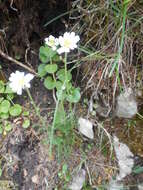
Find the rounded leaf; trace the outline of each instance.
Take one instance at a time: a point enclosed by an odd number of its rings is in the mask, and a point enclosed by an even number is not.
[[[0,97],[0,104],[4,99],[4,97]]]
[[[0,113],[8,113],[10,106],[10,102],[7,100],[3,100],[0,105]]]
[[[26,129],[27,128],[30,126],[30,120],[29,119],[25,119],[22,125],[22,127]]]
[[[14,116],[19,116],[20,115],[22,111],[22,107],[18,104],[15,104],[15,105],[11,107],[9,111],[10,115],[16,117]]]
[[[57,75],[58,79],[62,81],[63,83],[65,80],[65,70],[64,69],[60,69],[57,73]],[[67,80],[70,81],[72,79],[72,75],[70,71],[68,71],[67,74]]]
[[[67,96],[67,101],[71,102],[72,103],[77,103],[80,99],[81,95],[80,97],[80,92],[78,88],[74,88],[71,92],[72,93]]]
[[[66,91],[62,91],[61,89],[59,90],[57,90],[56,95],[59,100],[64,100],[66,97]]]
[[[7,132],[11,131],[12,127],[11,124],[7,124],[5,127],[5,131]]]
[[[47,46],[42,46],[40,47],[40,51],[39,55],[40,59],[43,63],[47,63],[53,58],[56,53],[56,52],[52,50],[53,49]]]
[[[4,83],[3,81],[0,81],[0,93],[4,93],[5,88]]]
[[[57,64],[47,64],[45,67],[46,72],[52,74],[56,72],[58,68]]]
[[[0,125],[0,134],[4,133],[3,132],[3,128],[1,123]]]
[[[52,77],[47,76],[49,77],[45,78],[44,82],[44,86],[48,89],[50,90],[55,88],[56,84],[54,80],[53,81]]]
[[[30,112],[29,114],[29,111],[24,111],[22,115],[25,116],[29,116]]]
[[[0,113],[0,118],[3,119],[8,119],[9,117],[9,113]]]
[[[7,94],[13,94],[13,92],[9,85],[7,85],[4,93]]]
[[[38,67],[38,73],[40,77],[44,77],[47,73],[45,69],[45,64],[40,64]]]
[[[14,94],[7,94],[6,98],[8,98],[6,99],[10,101],[14,98]]]
[[[56,81],[55,85],[57,90],[61,90],[61,89],[63,85],[64,84],[60,81]]]

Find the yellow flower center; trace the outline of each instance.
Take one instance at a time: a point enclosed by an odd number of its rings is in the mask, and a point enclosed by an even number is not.
[[[23,78],[19,80],[19,84],[20,86],[24,86],[24,78]]]
[[[55,45],[55,43],[54,39],[51,39],[49,42],[49,44],[51,47]]]
[[[70,48],[71,44],[71,41],[69,39],[65,39],[64,42],[64,47],[69,48]]]

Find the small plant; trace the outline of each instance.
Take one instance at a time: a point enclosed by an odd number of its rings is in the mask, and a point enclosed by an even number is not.
[[[22,108],[21,105],[17,104],[14,104],[13,100],[14,96],[14,94],[10,87],[2,81],[0,81],[0,113],[0,134],[4,134],[5,135],[10,131],[12,130],[13,126],[11,119],[16,117],[20,116],[22,112]],[[24,119],[23,123],[23,127],[25,127],[24,123],[28,120],[30,120],[25,116],[23,115],[23,119]],[[24,112],[22,113],[24,114]]]
[[[40,59],[42,63],[42,64],[39,65],[38,69],[38,73],[40,77],[44,78],[44,86],[49,90],[57,89],[56,90],[56,94],[58,99],[60,94],[61,89],[63,90],[62,95],[60,98],[60,100],[65,101],[65,100],[71,103],[76,103],[79,101],[80,97],[80,93],[79,88],[75,88],[72,84],[72,75],[70,70],[67,70],[67,54],[65,51],[65,55],[64,59],[60,58],[60,57],[57,52],[61,53],[65,50],[66,51],[70,51],[70,49],[64,49],[64,47],[60,47],[59,50],[56,51],[56,45],[58,44],[57,39],[53,38],[55,37],[50,36],[47,40],[46,38],[46,42],[45,46],[40,47]],[[62,62],[64,63],[64,68],[59,68],[59,67],[58,63]],[[58,41],[62,41],[62,37],[58,39],[60,40]],[[53,47],[48,47],[51,46]],[[75,47],[74,45],[73,48]]]
[[[45,38],[45,45],[41,47],[40,48],[40,52],[39,54],[42,64],[40,64],[38,68],[38,72],[39,76],[43,78],[44,82],[44,86],[49,90],[53,90],[56,91],[55,102],[56,100],[56,107],[55,109],[53,122],[50,133],[50,155],[52,151],[52,144],[56,145],[61,149],[61,145],[65,148],[67,143],[68,145],[70,144],[65,142],[69,141],[67,142],[72,142],[71,138],[72,136],[73,120],[72,122],[73,117],[72,112],[72,103],[77,103],[80,99],[80,92],[79,88],[74,87],[72,83],[72,76],[71,71],[67,68],[68,63],[67,59],[68,57],[68,53],[72,50],[76,48],[77,48],[77,43],[79,40],[79,36],[76,36],[74,32],[69,33],[67,31],[64,35],[59,37],[58,39],[50,35],[49,38]],[[66,115],[65,108],[65,103],[68,103],[70,113]],[[63,53],[65,53],[64,54],[63,58],[59,55]],[[56,138],[54,138],[55,133],[56,134]]]
[[[67,164],[64,164],[62,167],[61,171],[58,173],[58,177],[59,177],[61,181],[62,179],[63,185],[64,183],[63,188],[66,189],[67,189],[67,186],[71,178],[68,168]]]

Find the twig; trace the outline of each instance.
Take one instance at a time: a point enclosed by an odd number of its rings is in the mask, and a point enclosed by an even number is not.
[[[13,0],[11,0],[10,7],[11,9],[17,12],[18,10],[17,9],[13,7]]]
[[[34,74],[37,75],[37,73],[31,68],[18,61],[11,57],[6,54],[0,49],[0,56],[1,56],[6,59],[24,68]]]

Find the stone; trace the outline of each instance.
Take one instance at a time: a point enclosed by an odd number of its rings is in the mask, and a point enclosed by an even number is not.
[[[108,190],[123,190],[124,188],[123,184],[118,182],[119,181],[115,180],[111,179],[109,183],[109,185],[107,189]]]
[[[86,171],[83,169],[81,169],[73,178],[72,182],[69,186],[68,188],[71,190],[81,190],[85,182],[86,176]]]
[[[94,137],[93,126],[92,122],[91,122],[88,120],[83,118],[79,118],[78,123],[78,128],[79,132],[80,132],[87,137],[91,139],[95,138]]]
[[[129,88],[127,89],[117,97],[117,104],[116,108],[115,115],[120,118],[132,118],[136,113],[137,115],[137,103],[133,94],[133,92],[131,88]]]
[[[134,155],[133,154],[130,150],[126,144],[119,142],[119,139],[115,136],[114,135],[113,142],[115,152],[118,162],[119,169],[119,173],[116,178],[116,180],[121,180],[132,172],[132,169],[134,165],[134,158],[133,160]]]

